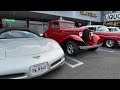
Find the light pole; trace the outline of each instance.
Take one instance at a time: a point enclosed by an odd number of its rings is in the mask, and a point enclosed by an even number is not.
[[[90,21],[89,20],[88,25],[91,25],[93,23]]]

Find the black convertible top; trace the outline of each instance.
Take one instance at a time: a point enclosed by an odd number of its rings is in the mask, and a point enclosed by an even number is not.
[[[4,32],[15,30],[26,31],[31,32],[37,35],[37,36],[41,36],[40,35],[37,31],[38,30],[34,30],[29,28],[20,28],[12,27],[8,27],[6,28],[1,28],[0,30],[0,34],[2,34]]]

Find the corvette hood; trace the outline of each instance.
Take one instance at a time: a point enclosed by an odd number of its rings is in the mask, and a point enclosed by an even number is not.
[[[27,38],[23,39],[12,39],[0,40],[0,50],[1,48],[0,53],[0,57],[1,59],[5,57],[5,56],[10,57],[15,56],[13,57],[32,55],[42,53],[47,51],[52,50],[52,46],[50,44],[50,40],[43,38],[37,38],[31,39],[33,38],[29,39],[26,39]]]

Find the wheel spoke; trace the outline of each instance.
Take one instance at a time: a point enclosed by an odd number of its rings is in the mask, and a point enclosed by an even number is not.
[[[112,40],[107,40],[106,42],[106,46],[109,47],[113,47],[114,45],[114,41]]]
[[[70,44],[67,46],[67,50],[69,54],[71,54],[75,51],[73,49],[75,48]]]

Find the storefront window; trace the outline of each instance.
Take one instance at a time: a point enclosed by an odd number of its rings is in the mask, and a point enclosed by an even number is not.
[[[43,33],[42,26],[42,24],[33,24],[31,23],[29,27],[34,30],[35,30],[39,33]]]
[[[40,34],[45,32],[48,28],[48,22],[44,22],[36,21],[30,21],[29,24],[29,28],[35,30],[39,33],[40,33]]]
[[[120,21],[114,21],[110,22],[104,22],[104,25],[110,27],[108,26],[116,27],[120,27]]]

